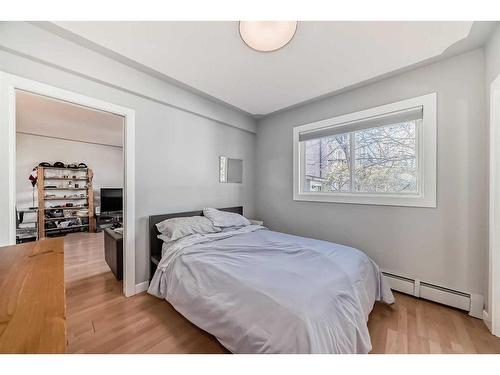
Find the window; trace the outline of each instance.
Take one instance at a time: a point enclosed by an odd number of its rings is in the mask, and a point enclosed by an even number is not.
[[[378,107],[294,128],[294,199],[299,200],[432,207],[436,207],[436,93]]]

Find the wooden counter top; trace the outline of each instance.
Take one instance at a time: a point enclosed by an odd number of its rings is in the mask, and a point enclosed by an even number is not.
[[[66,347],[66,331],[64,272],[64,238],[54,238],[5,247],[0,247],[0,353],[65,353]]]

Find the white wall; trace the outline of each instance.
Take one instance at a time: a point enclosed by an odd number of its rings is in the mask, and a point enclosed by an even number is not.
[[[483,48],[416,69],[343,93],[264,118],[258,125],[257,148],[257,217],[272,229],[349,245],[363,250],[384,268],[452,288],[486,295],[486,284],[488,223],[487,202],[488,190],[487,179],[488,161]],[[292,201],[292,127],[299,125],[425,94],[437,92],[438,108],[438,188],[437,209]]]
[[[500,23],[499,23],[490,37],[484,49],[485,51],[485,74],[488,93],[489,91],[489,86],[500,73]]]
[[[139,73],[109,59],[103,62],[101,56],[76,45],[45,35],[49,39],[40,44],[40,31],[35,27],[27,27],[17,33],[13,31],[3,39],[0,31],[0,46],[5,42],[9,43],[8,52],[0,49],[0,70],[126,107],[135,110],[136,174],[136,239],[136,284],[147,280],[149,262],[148,215],[198,209],[207,206],[228,206],[243,205],[245,214],[254,217],[255,177],[255,133],[240,129],[246,124],[250,128],[254,126],[254,119],[190,93],[181,92],[165,83],[137,79]],[[218,179],[218,159],[220,155],[243,159],[243,184],[219,184]],[[5,186],[9,183],[6,163],[8,152],[8,138],[3,136],[5,129],[0,129],[0,162],[0,177],[0,196],[5,196]],[[119,80],[121,85],[126,85],[128,78],[134,85],[142,82],[143,89],[157,88],[163,95],[161,100],[152,98],[109,82],[109,78]],[[183,108],[167,103],[180,99],[174,93],[182,94]],[[86,70],[85,74],[70,69],[75,64]],[[2,212],[7,210],[5,202],[0,201]],[[120,75],[125,69],[129,75]],[[48,54],[52,62],[45,61]],[[89,78],[92,74],[99,78]]]
[[[44,161],[52,163],[60,160],[65,163],[83,162],[94,171],[93,186],[96,206],[100,203],[100,187],[123,187],[124,172],[123,167],[123,151],[122,147],[102,145],[27,134],[16,133],[16,200],[18,208],[26,208],[32,205],[32,186],[28,178],[33,167]],[[35,191],[35,206],[37,196]]]
[[[496,78],[500,75],[500,25],[497,26],[487,43],[484,49],[485,51],[485,91],[486,97],[487,117],[488,125],[491,126],[489,123],[490,118],[491,98],[491,85]],[[492,318],[490,302],[492,299],[491,291],[492,293],[491,283],[493,282],[491,278],[491,272],[489,272],[489,282],[490,286],[486,302],[486,310],[488,311],[490,320]],[[499,151],[497,146],[496,155],[497,161]],[[493,265],[491,264],[488,271],[490,271]],[[498,130],[495,131],[498,135]],[[494,183],[498,186],[497,182]]]

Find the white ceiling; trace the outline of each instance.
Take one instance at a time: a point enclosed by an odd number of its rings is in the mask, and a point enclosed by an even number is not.
[[[232,105],[254,115],[264,115],[330,93],[438,56],[455,43],[467,37],[474,22],[348,22],[344,21],[300,22],[294,38],[286,47],[274,52],[261,53],[248,48],[240,39],[236,22],[165,22],[54,22],[57,26],[109,51],[129,62],[133,62]]]
[[[116,146],[122,146],[123,132],[123,117],[113,114],[96,110],[62,101],[17,90],[16,97],[16,132],[47,136],[64,139]]]

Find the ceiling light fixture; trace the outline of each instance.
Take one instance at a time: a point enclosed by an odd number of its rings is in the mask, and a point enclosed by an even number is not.
[[[245,44],[256,51],[267,52],[275,51],[283,47],[290,42],[295,34],[297,27],[297,21],[239,21],[239,32],[241,37]]]

